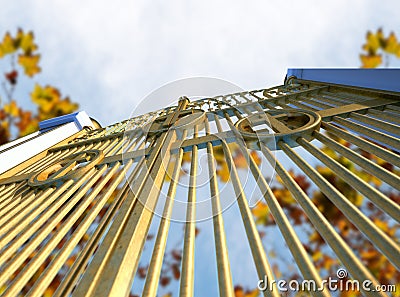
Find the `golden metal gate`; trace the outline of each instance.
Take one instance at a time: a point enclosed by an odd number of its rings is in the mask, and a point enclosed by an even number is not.
[[[397,235],[386,233],[314,167],[317,161],[328,167],[349,186],[386,214],[393,225],[400,221],[400,207],[393,198],[355,174],[321,148],[325,145],[337,154],[371,174],[394,192],[399,193],[400,179],[395,170],[381,166],[367,157],[366,152],[399,169],[400,93],[383,91],[290,78],[284,85],[268,89],[237,93],[191,101],[182,96],[176,106],[153,112],[103,128],[91,129],[85,128],[0,175],[0,296],[40,296],[53,285],[55,296],[128,296],[134,281],[154,213],[161,216],[143,289],[142,296],[156,296],[173,212],[180,205],[184,215],[178,219],[184,222],[183,249],[179,280],[179,296],[192,296],[194,291],[195,272],[195,248],[196,224],[199,207],[198,195],[200,157],[205,156],[207,178],[209,214],[212,219],[219,291],[220,296],[235,296],[222,211],[231,205],[241,210],[238,218],[243,224],[259,279],[274,279],[274,275],[257,228],[243,183],[243,167],[262,198],[280,231],[304,279],[322,282],[322,277],[271,187],[272,172],[267,176],[260,168],[259,158],[263,158],[268,170],[274,170],[316,230],[354,279],[371,281],[372,287],[380,284],[329,221],[324,210],[317,207],[288,170],[295,165],[331,202],[376,248],[395,268],[400,269],[400,251]],[[235,198],[230,200],[220,194],[222,184],[218,176],[221,155]],[[179,191],[180,176],[185,165],[187,173],[186,192]],[[238,150],[245,161],[238,169],[233,150]],[[386,296],[390,293],[363,290],[366,296]],[[329,290],[310,292],[313,296],[330,296]],[[277,290],[264,290],[264,296],[280,296]],[[54,279],[61,273],[63,277],[55,284]],[[165,189],[164,199],[158,198]],[[342,139],[352,146],[343,145]],[[308,152],[307,158],[300,152]]]

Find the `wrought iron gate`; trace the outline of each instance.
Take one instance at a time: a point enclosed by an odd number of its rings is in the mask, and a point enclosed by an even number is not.
[[[183,163],[188,164],[188,180],[183,221],[185,225],[179,292],[180,296],[193,296],[195,276],[194,271],[198,173],[199,155],[206,151],[210,210],[213,226],[220,296],[234,296],[222,210],[231,204],[238,207],[259,278],[275,278],[252,214],[238,167],[234,160],[233,143],[244,157],[245,165],[280,231],[304,279],[322,281],[315,265],[270,186],[270,181],[260,169],[256,154],[261,155],[275,171],[316,230],[354,279],[370,280],[373,286],[380,284],[328,220],[324,213],[298,184],[288,170],[294,164],[359,230],[396,268],[400,270],[400,251],[397,235],[388,235],[312,165],[317,161],[328,167],[352,188],[387,215],[394,225],[400,221],[400,208],[397,201],[355,174],[321,148],[324,144],[337,154],[371,174],[398,195],[400,187],[399,167],[400,133],[400,94],[290,78],[283,86],[202,99],[192,102],[182,97],[176,106],[157,111],[104,128],[79,132],[67,144],[61,144],[1,175],[0,186],[0,296],[40,296],[47,290],[60,272],[64,276],[55,287],[54,296],[128,296],[137,271],[155,209],[161,205],[161,218],[142,295],[156,297],[174,203]],[[216,157],[223,156],[236,199],[227,202],[220,194]],[[366,157],[366,153],[373,155],[396,169],[382,166]],[[366,296],[388,296],[385,292],[363,291]],[[315,296],[331,296],[328,290],[310,293]],[[167,185],[167,198],[160,202],[159,195]],[[266,290],[264,296],[279,296],[279,292]],[[300,151],[309,152],[306,159]],[[283,154],[288,161],[279,160]],[[343,145],[342,139],[352,146]]]

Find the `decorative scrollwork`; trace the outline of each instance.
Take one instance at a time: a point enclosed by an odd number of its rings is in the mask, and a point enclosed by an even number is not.
[[[69,156],[47,166],[46,168],[39,172],[32,175],[28,181],[28,184],[33,187],[40,187],[52,185],[56,185],[69,179],[73,179],[81,177],[85,173],[98,164],[104,159],[104,155],[102,151],[98,150],[89,150],[77,153],[76,153]]]
[[[309,140],[313,138],[312,133],[320,128],[321,119],[320,115],[312,111],[297,109],[276,109],[263,112],[259,112],[243,118],[234,124],[249,145],[254,149],[258,149],[258,140],[268,145],[272,144],[274,141],[274,145],[283,140],[292,147],[298,146],[296,139],[301,136]]]

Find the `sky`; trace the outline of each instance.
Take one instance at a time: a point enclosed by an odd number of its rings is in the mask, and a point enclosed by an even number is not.
[[[50,84],[59,88],[61,92],[80,104],[80,108],[96,119],[104,126],[128,118],[143,99],[159,87],[176,80],[194,77],[210,77],[225,80],[246,90],[265,88],[283,83],[287,68],[304,67],[360,67],[359,55],[367,31],[382,27],[387,35],[392,29],[400,36],[400,1],[347,0],[323,1],[314,0],[298,1],[268,1],[264,0],[238,1],[205,0],[201,1],[175,0],[164,1],[126,0],[103,1],[99,0],[72,1],[48,0],[15,0],[3,2],[0,12],[0,36],[9,30],[14,34],[18,27],[33,31],[42,56],[40,64],[43,70],[40,75],[27,82],[28,86],[17,90],[17,94],[25,105],[29,105],[28,95],[34,83]],[[210,238],[204,244],[202,253],[196,254],[199,272],[207,273],[208,267],[202,262],[212,244],[212,234],[207,237],[204,230],[204,238]],[[246,279],[254,279],[254,272],[239,266],[249,262],[244,260],[231,265],[246,285]],[[239,238],[228,238],[231,259],[241,259],[243,245],[235,245]],[[224,214],[231,223],[226,227],[230,230],[242,230],[234,218],[238,211],[228,212]],[[203,291],[207,291],[206,283],[202,283]]]
[[[288,67],[360,67],[359,56],[367,29],[374,30],[382,26],[387,34],[391,30],[400,31],[400,20],[396,13],[400,8],[399,1],[345,0],[327,1],[224,1],[214,0],[197,1],[177,0],[163,1],[125,0],[103,1],[93,0],[81,1],[39,0],[35,1],[13,0],[2,6],[0,14],[0,33],[21,27],[26,30],[33,30],[42,57],[41,61],[42,73],[28,83],[50,84],[60,88],[61,92],[80,104],[82,109],[105,125],[127,118],[147,95],[161,86],[178,79],[194,77],[211,77],[226,80],[244,89],[258,89],[282,83]],[[26,99],[31,88],[18,89],[20,97]]]

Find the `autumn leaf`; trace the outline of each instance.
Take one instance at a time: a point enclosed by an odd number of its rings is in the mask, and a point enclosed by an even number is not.
[[[382,55],[368,55],[360,54],[360,58],[362,63],[362,68],[375,68],[382,64]]]
[[[5,73],[5,76],[7,80],[11,85],[15,85],[17,82],[18,72],[15,70],[13,70],[7,73]]]
[[[268,207],[265,203],[261,202],[259,202],[256,206],[252,208],[252,212],[256,220],[256,223],[259,224],[263,225],[267,225],[268,220],[268,216],[270,212]]]
[[[381,28],[380,28],[374,33],[368,30],[366,37],[366,42],[362,48],[366,53],[360,54],[360,59],[362,64],[362,68],[373,68],[377,67],[383,63],[382,53],[390,54],[394,55],[400,59],[400,45],[393,31],[386,37],[385,37]]]
[[[35,54],[37,55],[19,55],[18,59],[18,63],[23,67],[25,74],[31,77],[41,71],[41,69],[38,65],[38,63],[40,59],[40,54]]]
[[[377,33],[375,34],[370,31],[367,32],[366,39],[366,44],[363,45],[363,49],[369,53],[371,55],[375,55],[381,45],[381,40],[383,40],[383,36],[382,29],[378,29]]]
[[[224,163],[222,163],[216,171],[217,176],[219,177],[221,181],[225,183],[229,181],[230,179],[230,174],[229,170],[228,165],[225,161]]]
[[[8,54],[10,54],[14,53],[17,49],[16,45],[15,47],[15,42],[13,38],[11,36],[9,32],[7,32],[4,37],[2,42],[0,45],[0,58]]]
[[[47,86],[43,87],[38,84],[36,84],[32,93],[31,94],[31,98],[34,103],[38,104],[38,105],[43,112],[47,113],[53,108],[54,104],[60,101],[60,93],[57,89],[50,86]]]
[[[17,33],[16,40],[16,41],[19,46],[24,52],[25,55],[29,55],[30,54],[38,48],[36,44],[34,42],[34,35],[32,31],[28,32],[29,33],[24,33],[22,29],[19,29]]]
[[[165,287],[166,286],[170,283],[171,279],[170,277],[164,276],[166,277],[162,277],[161,276],[160,281],[161,286]]]
[[[9,129],[9,125],[7,121],[4,121],[0,122],[0,145],[8,142],[10,136]]]
[[[68,97],[64,99],[59,101],[56,105],[54,111],[53,117],[55,117],[71,113],[78,109],[79,107],[79,105],[77,103],[71,102],[70,97],[69,99]]]
[[[3,108],[6,113],[14,117],[17,117],[19,114],[19,109],[15,100],[12,100],[9,104],[5,104]]]
[[[249,290],[245,290],[240,286],[238,285],[234,287],[234,289],[235,297],[255,297],[259,296],[259,292],[260,293],[258,289]]]

